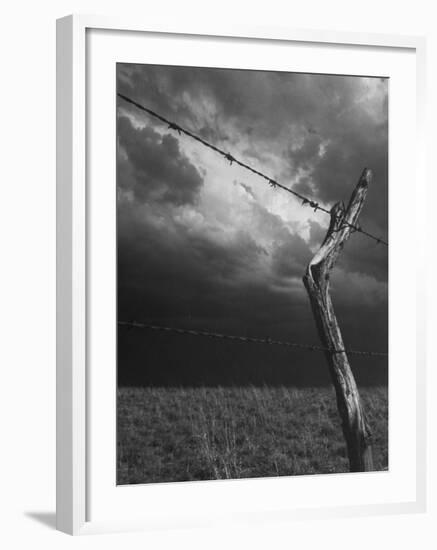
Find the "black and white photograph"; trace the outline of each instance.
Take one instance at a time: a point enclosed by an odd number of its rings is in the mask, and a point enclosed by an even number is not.
[[[130,550],[352,550],[430,550],[437,547],[437,429],[436,370],[437,294],[434,290],[437,192],[434,162],[437,120],[437,38],[434,3],[419,1],[406,8],[393,0],[368,2],[360,8],[345,0],[302,2],[241,2],[222,0],[215,5],[194,0],[158,2],[95,0],[62,2],[18,0],[3,8],[3,91],[2,296],[2,507],[1,547],[7,550],[70,550],[77,543],[81,549]]]
[[[378,77],[117,63],[116,137],[117,141],[117,485],[381,471],[388,471],[388,124],[389,78]]]

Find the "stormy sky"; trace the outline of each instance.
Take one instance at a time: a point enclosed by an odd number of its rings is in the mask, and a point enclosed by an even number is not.
[[[315,344],[319,341],[302,278],[307,263],[322,242],[330,217],[305,206],[291,194],[269,187],[265,181],[228,161],[186,136],[180,135],[120,98],[117,102],[117,137],[118,319]],[[387,239],[388,177],[388,80],[377,78],[123,64],[117,64],[117,90],[181,125],[275,179],[329,208],[337,201],[347,201],[364,167],[372,169],[374,178],[359,222],[366,230]],[[279,383],[315,385],[329,382],[324,354],[275,349],[271,346],[230,344],[192,337],[169,336],[136,329],[118,328],[118,376],[121,384]],[[355,233],[347,244],[332,275],[331,292],[347,348],[387,351],[388,325],[387,248]],[[350,363],[362,384],[385,383],[387,374],[386,359],[352,359]]]

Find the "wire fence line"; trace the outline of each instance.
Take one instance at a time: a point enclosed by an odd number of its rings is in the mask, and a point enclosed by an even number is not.
[[[302,201],[302,206],[307,205],[314,209],[315,212],[320,211],[330,215],[331,211],[322,206],[317,202],[280,183],[274,179],[248,165],[229,153],[217,147],[200,137],[154,111],[144,106],[121,93],[116,95],[128,103],[145,112],[167,125],[170,130],[176,131],[179,135],[184,134],[224,157],[231,165],[234,163],[240,166],[263,179],[273,188],[279,188],[293,195],[297,198]],[[366,231],[359,225],[355,225],[343,220],[343,227],[347,226],[360,233],[377,242],[377,244],[382,244],[388,247],[388,242]]]
[[[388,352],[365,351],[349,349],[334,349],[316,345],[302,344],[294,342],[277,340],[269,338],[258,338],[245,336],[224,334],[220,333],[201,330],[155,325],[134,321],[118,321],[118,325],[130,329],[143,329],[174,334],[205,337],[217,339],[228,340],[238,343],[253,344],[261,344],[288,347],[306,351],[326,352],[334,354],[339,354],[344,353],[350,355],[354,355],[374,357],[388,357]]]

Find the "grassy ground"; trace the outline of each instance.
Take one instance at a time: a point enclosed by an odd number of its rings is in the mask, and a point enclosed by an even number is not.
[[[118,484],[146,483],[172,481],[240,478],[342,472],[348,472],[348,463],[333,390],[329,388],[247,387],[243,388],[219,388],[121,388],[118,392],[118,428],[117,477]],[[388,432],[387,387],[364,388],[360,391],[373,433],[374,462],[377,470],[388,469]]]

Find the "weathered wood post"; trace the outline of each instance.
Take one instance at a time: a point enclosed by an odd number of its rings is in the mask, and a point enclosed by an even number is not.
[[[342,420],[342,426],[347,448],[351,472],[374,470],[371,443],[371,435],[356,383],[345,351],[341,332],[334,311],[329,291],[330,281],[330,273],[346,241],[354,230],[349,224],[356,227],[359,215],[363,206],[372,175],[370,170],[365,168],[346,208],[339,202],[331,210],[331,219],[329,228],[321,247],[310,262],[303,278],[310,300],[317,327],[323,346],[331,350],[325,352],[336,394],[338,411]]]

